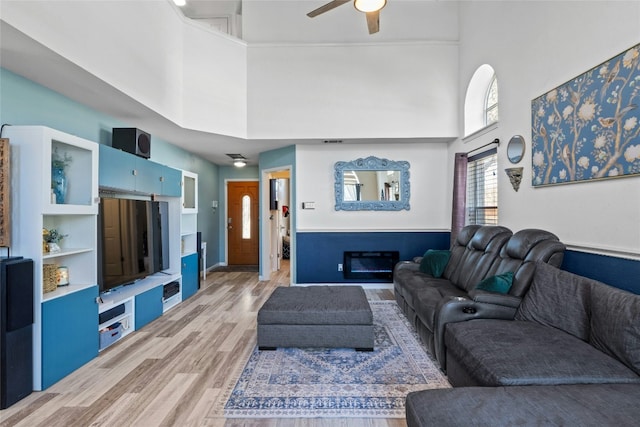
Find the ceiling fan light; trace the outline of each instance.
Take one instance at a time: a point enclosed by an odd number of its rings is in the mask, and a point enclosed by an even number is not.
[[[354,3],[355,8],[360,11],[366,13],[378,11],[383,8],[386,4],[386,0],[355,0]]]
[[[240,168],[246,166],[246,161],[242,159],[238,159],[233,162],[234,166]]]

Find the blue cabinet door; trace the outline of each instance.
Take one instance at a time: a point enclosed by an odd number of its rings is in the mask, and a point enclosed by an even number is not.
[[[99,186],[101,187],[124,190],[130,192],[161,195],[180,198],[182,190],[181,183],[182,175],[181,171],[134,155],[100,143],[99,150]]]
[[[98,323],[98,307],[96,300],[98,293],[98,287],[94,286],[89,288],[47,301],[42,304],[42,389],[44,390],[97,356],[99,346]]]
[[[135,329],[138,330],[152,321],[160,317],[163,313],[163,286],[158,286],[143,293],[135,296]]]
[[[170,197],[181,197],[182,193],[182,171],[168,167],[164,167],[163,174],[162,191],[162,195]]]
[[[137,157],[136,160],[136,176],[135,191],[140,193],[161,195],[162,191],[162,179],[163,171],[165,167],[152,161]]]
[[[131,191],[135,188],[135,184],[136,178],[133,173],[135,169],[135,165],[136,161],[135,157],[128,153],[102,144],[99,145],[99,186],[116,189],[123,189]]]
[[[198,253],[193,253],[193,254],[182,257],[182,266],[181,270],[182,278],[182,299],[185,300],[195,294],[198,289]]]

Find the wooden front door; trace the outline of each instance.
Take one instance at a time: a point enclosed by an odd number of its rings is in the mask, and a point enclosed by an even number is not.
[[[228,182],[227,187],[228,201],[227,199],[228,213],[227,221],[228,237],[228,265],[258,265],[259,253],[258,212],[259,206],[258,193],[258,181],[244,181],[242,182]]]

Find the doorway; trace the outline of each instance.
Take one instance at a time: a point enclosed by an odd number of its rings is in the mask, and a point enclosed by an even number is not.
[[[291,166],[263,171],[263,201],[264,205],[263,212],[262,247],[261,274],[262,280],[270,280],[271,275],[287,278],[287,284],[291,283],[292,277],[291,270],[295,264],[295,255],[294,246],[295,240],[293,231],[295,227],[293,216],[295,209],[293,209],[293,198],[291,184]]]
[[[259,214],[259,186],[257,181],[232,181],[227,183],[227,216],[226,221],[228,241],[228,265],[259,265],[259,228],[258,224]]]

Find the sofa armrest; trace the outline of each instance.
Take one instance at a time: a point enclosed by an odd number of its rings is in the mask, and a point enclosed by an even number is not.
[[[447,324],[460,322],[477,319],[492,319],[513,320],[521,299],[513,296],[493,293],[489,292],[478,292],[472,291],[470,297],[473,295],[476,299],[461,297],[452,297],[444,298],[440,301],[436,310],[434,325],[434,338],[435,356],[442,369],[446,370],[446,350],[444,342],[444,333]]]
[[[469,293],[469,298],[476,302],[481,303],[486,303],[500,306],[511,307],[517,309],[522,301],[521,297],[505,294],[480,290],[471,290]]]

